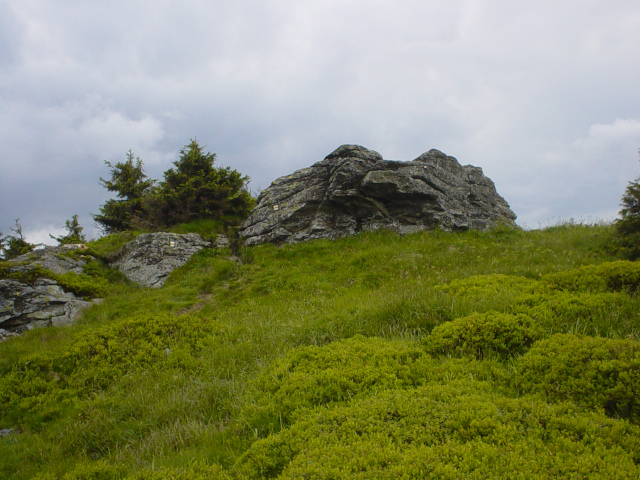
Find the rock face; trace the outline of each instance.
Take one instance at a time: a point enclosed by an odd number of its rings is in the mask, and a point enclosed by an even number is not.
[[[153,233],[141,235],[127,244],[112,265],[117,268],[130,280],[144,286],[157,288],[163,285],[168,275],[175,269],[185,264],[195,252],[212,245],[197,234]]]
[[[58,326],[72,323],[81,315],[82,311],[100,300],[86,301],[65,290],[53,278],[47,278],[46,273],[33,274],[37,267],[58,274],[72,273],[81,274],[90,257],[64,255],[71,249],[84,249],[84,245],[67,245],[60,247],[47,247],[16,258],[8,262],[5,278],[0,278],[0,342],[27,330],[41,326]],[[131,280],[144,286],[157,287],[161,286],[171,271],[187,262],[192,255],[211,244],[195,234],[182,235],[167,233],[155,233],[140,236],[125,246],[111,266],[116,267]],[[227,238],[220,236],[216,242],[216,248],[225,248],[229,242]]]
[[[259,197],[256,207],[242,226],[240,233],[247,246],[265,243],[293,243],[319,238],[335,238],[369,230],[388,228],[403,234],[427,229],[440,228],[450,231],[472,229],[485,230],[499,222],[515,227],[515,215],[505,200],[498,194],[492,181],[484,175],[481,168],[468,165],[462,167],[456,159],[434,149],[409,162],[383,160],[379,153],[356,145],[343,145],[320,162],[274,181]]]
[[[80,249],[84,246],[49,247],[18,257],[9,262],[8,273],[17,275],[17,277],[0,279],[0,341],[15,335],[24,330],[40,326],[60,325],[69,324],[76,320],[84,309],[94,304],[97,300],[90,302],[77,297],[72,292],[67,292],[53,279],[42,277],[27,281],[20,280],[21,276],[28,276],[29,272],[38,266],[58,274],[69,272],[82,273],[82,268],[86,263],[86,259],[61,255],[70,249]]]

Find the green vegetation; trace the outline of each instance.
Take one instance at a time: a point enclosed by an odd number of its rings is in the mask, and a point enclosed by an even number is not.
[[[11,231],[15,234],[4,236],[0,231],[0,259],[9,260],[30,252],[37,246],[32,244],[31,244],[26,241],[23,235],[22,227],[18,218],[15,221],[15,228],[11,228]]]
[[[115,192],[118,199],[110,199],[101,208],[99,213],[93,217],[106,233],[115,233],[138,229],[148,231],[170,228],[180,224],[206,219],[215,219],[226,227],[240,224],[248,215],[255,203],[246,188],[249,178],[230,168],[214,167],[216,155],[205,151],[194,139],[180,151],[180,158],[174,162],[174,167],[165,171],[163,180],[159,182],[148,178],[144,172],[142,160],[131,151],[127,153],[125,162],[119,162],[114,165],[105,161],[111,172],[110,180],[101,179],[101,184],[111,192]]]
[[[78,215],[74,214],[70,220],[66,220],[65,225],[67,231],[66,235],[56,237],[52,235],[49,236],[58,242],[58,245],[77,244],[81,244],[87,241],[85,236],[83,233],[83,227],[79,225]]]
[[[640,176],[634,181],[629,182],[621,200],[621,205],[620,218],[616,221],[617,239],[618,248],[628,259],[635,260],[640,258]]]
[[[131,149],[126,153],[126,161],[113,164],[105,160],[105,164],[109,167],[111,176],[110,180],[100,179],[100,183],[109,191],[116,193],[117,199],[110,199],[101,207],[100,214],[94,216],[94,220],[103,228],[106,233],[113,233],[131,230],[137,226],[138,218],[144,215],[142,203],[143,198],[149,193],[155,182],[147,177],[143,170],[143,162],[138,156],[137,159]]]
[[[109,479],[113,480],[307,478],[631,479],[640,478],[640,264],[615,258],[611,252],[617,234],[614,226],[564,225],[536,231],[506,230],[449,234],[437,230],[401,237],[389,231],[373,232],[334,241],[322,240],[278,247],[267,245],[242,249],[240,262],[228,250],[204,249],[173,274],[161,289],[147,290],[122,283],[115,287],[98,262],[89,278],[101,278],[116,290],[72,327],[38,329],[0,345],[0,427],[14,430],[0,440],[0,477],[10,479]],[[107,260],[136,234],[120,233],[88,243],[90,253]],[[215,234],[219,225],[199,220],[176,228]]]

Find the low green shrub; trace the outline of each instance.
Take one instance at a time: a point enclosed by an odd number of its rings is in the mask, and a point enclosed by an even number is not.
[[[121,466],[111,464],[105,461],[86,461],[79,463],[71,470],[60,477],[50,473],[41,473],[34,476],[32,480],[72,480],[230,480],[231,476],[221,467],[215,464],[209,465],[197,462],[183,468],[167,468],[145,469],[133,474],[126,475],[126,469]]]
[[[436,286],[436,289],[458,296],[474,296],[493,297],[503,295],[506,293],[519,294],[535,291],[538,286],[538,281],[530,278],[511,275],[495,274],[489,275],[476,275],[452,281],[447,284]]]
[[[516,381],[517,385],[523,392],[540,393],[550,400],[569,400],[589,408],[602,409],[610,416],[625,418],[636,423],[640,422],[640,343],[632,340],[617,340],[605,338],[585,337],[568,334],[558,334],[538,342],[517,362],[519,375]]]
[[[627,294],[620,292],[607,292],[593,293],[562,291],[552,291],[545,293],[536,293],[524,295],[518,298],[509,310],[514,313],[523,313],[529,315],[549,333],[574,333],[587,334],[595,336],[625,336],[633,333],[633,319],[637,314],[637,307]]]
[[[493,310],[513,314],[526,314],[535,320],[548,333],[581,333],[599,336],[624,337],[638,335],[638,301],[635,295],[640,281],[640,264],[623,261],[581,267],[544,276],[539,280],[509,275],[482,275],[455,280],[447,284],[436,286],[435,290],[446,295],[440,304],[450,303],[450,310],[459,317]]]
[[[59,480],[118,480],[122,479],[125,473],[125,469],[121,467],[109,464],[103,461],[96,462],[82,462],[78,464],[70,471],[61,476]],[[56,480],[57,477],[49,473],[39,474],[31,478],[33,480]]]
[[[105,278],[100,276],[99,277],[83,274],[80,275],[72,272],[61,274],[50,273],[46,276],[54,280],[66,291],[71,292],[78,296],[86,298],[101,298],[110,294],[113,290],[112,284]]]
[[[360,394],[383,388],[400,388],[417,385],[425,380],[424,369],[415,367],[425,356],[421,349],[401,341],[390,341],[377,338],[367,338],[357,335],[352,338],[332,343],[322,347],[311,346],[295,349],[263,372],[251,385],[252,401],[247,403],[240,416],[244,425],[250,428],[254,434],[262,435],[277,431],[288,425],[303,413],[315,407],[343,403]]]
[[[200,463],[196,463],[184,468],[161,468],[154,470],[146,470],[126,477],[124,480],[229,480],[232,478],[223,468],[216,464],[208,465]]]
[[[265,478],[367,479],[372,478],[497,479],[512,478],[543,479],[556,478],[635,479],[640,475],[640,428],[626,422],[609,419],[599,413],[584,413],[570,404],[551,405],[533,399],[512,399],[498,395],[486,384],[468,379],[443,385],[431,385],[405,390],[388,390],[307,416],[279,433],[253,443],[236,465],[240,478],[254,479]]]
[[[98,262],[94,260],[87,263],[84,268],[84,273],[80,274],[69,272],[62,274],[58,274],[43,268],[37,264],[32,264],[23,270],[16,271],[15,266],[6,262],[0,262],[0,278],[5,278],[10,279],[33,286],[39,278],[49,278],[56,281],[65,291],[71,292],[80,297],[93,298],[97,298],[106,296],[115,291],[115,287],[110,280],[117,278],[113,273],[106,268],[101,267]]]
[[[125,245],[139,236],[142,232],[134,232],[130,231],[126,232],[114,233],[100,238],[87,243],[88,249],[84,251],[86,254],[94,256],[108,262],[115,259],[122,250]]]
[[[541,281],[553,289],[587,292],[600,292],[621,291],[631,293],[637,292],[640,288],[640,263],[627,261],[605,262],[598,265],[588,265],[566,271],[543,276]]]
[[[0,279],[8,279],[13,280],[33,286],[39,278],[47,277],[49,273],[52,273],[36,264],[30,265],[27,269],[15,271],[16,264],[0,261]],[[28,265],[26,262],[21,265]]]
[[[536,341],[544,336],[543,330],[529,316],[522,314],[514,315],[496,312],[477,313],[445,323],[434,328],[430,335],[424,337],[423,342],[427,352],[434,355],[468,356],[480,359],[490,354],[494,354],[504,358],[522,354]]]
[[[75,405],[88,394],[104,389],[124,373],[139,369],[154,369],[166,366],[189,369],[195,368],[198,363],[196,359],[202,349],[210,346],[221,329],[215,322],[188,315],[179,316],[159,314],[124,320],[108,326],[80,333],[66,351],[35,353],[12,365],[0,377],[0,425],[8,427],[15,426],[38,428],[42,423],[57,417],[66,409]]]

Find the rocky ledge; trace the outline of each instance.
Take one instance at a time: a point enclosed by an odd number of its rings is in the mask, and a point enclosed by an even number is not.
[[[73,250],[83,250],[85,245],[67,245],[62,247],[49,247],[26,254],[9,261],[6,270],[7,278],[0,278],[0,341],[4,340],[34,327],[70,324],[78,318],[83,310],[101,300],[88,301],[62,288],[56,280],[42,276],[34,275],[35,269],[60,274],[71,272],[81,274],[89,258],[81,255],[66,255]]]
[[[87,263],[95,259],[84,252],[84,245],[68,245],[60,247],[46,247],[3,263],[0,279],[0,342],[35,327],[67,325],[79,318],[83,310],[101,300],[79,297],[58,283],[54,277],[68,273],[83,274]],[[115,267],[130,280],[146,287],[160,288],[174,269],[183,265],[200,249],[212,246],[210,242],[195,234],[152,233],[141,235],[124,246],[110,266]],[[226,237],[219,236],[213,246],[217,248],[225,248],[230,243]]]
[[[388,228],[403,234],[429,229],[439,228],[449,231],[472,229],[485,230],[499,223],[516,228],[516,217],[505,200],[497,193],[494,183],[484,175],[481,168],[469,165],[461,166],[455,158],[433,149],[408,162],[384,160],[379,153],[357,145],[343,145],[316,164],[276,180],[259,195],[256,207],[242,226],[240,234],[247,246],[270,242],[278,244],[300,242],[318,238],[335,238],[354,234],[362,231]]]

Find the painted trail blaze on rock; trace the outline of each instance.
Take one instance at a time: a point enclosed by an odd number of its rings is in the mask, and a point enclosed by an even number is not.
[[[388,228],[403,234],[429,229],[440,228],[450,231],[472,229],[485,230],[498,223],[514,227],[516,217],[506,201],[498,194],[492,181],[484,175],[481,168],[468,165],[462,167],[455,158],[433,149],[408,162],[384,160],[379,153],[356,145],[343,145],[330,154],[322,161],[274,181],[271,186],[262,192],[255,208],[242,226],[240,233],[247,245],[267,243],[294,243],[319,238],[335,238],[355,234],[362,231]]]
[[[152,233],[141,235],[126,245],[116,261],[112,265],[116,267],[130,280],[144,286],[157,288],[163,285],[169,274],[175,269],[185,264],[195,253],[204,248],[212,246],[210,242],[205,240],[197,234]]]

